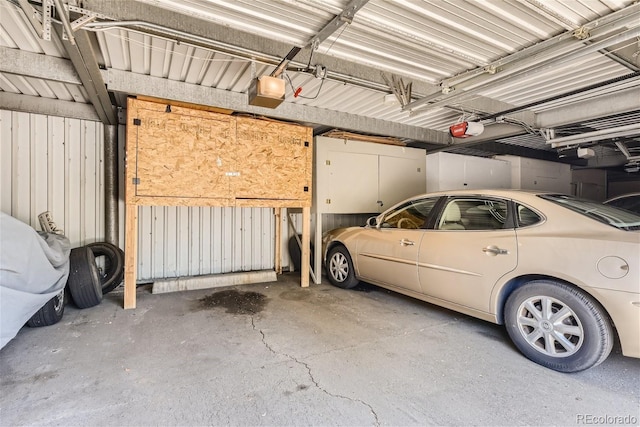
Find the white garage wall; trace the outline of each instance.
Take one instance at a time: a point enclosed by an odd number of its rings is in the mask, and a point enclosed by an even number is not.
[[[39,230],[38,214],[49,209],[58,227],[62,228],[74,247],[102,239],[104,234],[103,126],[97,122],[0,110],[0,209]]]
[[[55,221],[70,239],[73,247],[104,240],[104,216],[103,125],[97,122],[0,110],[0,210],[15,217],[39,230],[38,214],[47,210],[51,211]],[[161,278],[269,269],[274,267],[275,222],[272,208],[139,207],[138,280],[143,282]],[[124,237],[123,189],[120,185],[120,242],[123,247]],[[122,182],[124,131],[120,129],[120,174]]]

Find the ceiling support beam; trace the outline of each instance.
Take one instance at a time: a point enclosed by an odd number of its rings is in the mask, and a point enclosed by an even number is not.
[[[115,125],[118,123],[115,109],[111,102],[109,95],[101,75],[96,58],[87,33],[83,31],[76,32],[72,43],[62,37],[62,28],[55,26],[58,34],[84,87],[88,94],[89,100],[94,107],[101,121],[106,125]]]
[[[318,46],[332,34],[346,24],[352,22],[356,12],[366,4],[370,0],[351,0],[351,2],[337,15],[318,32],[303,48],[310,48],[312,52],[317,50]],[[301,50],[299,46],[294,46],[271,74],[272,77],[279,77],[286,69],[288,65]]]
[[[246,94],[206,87],[113,69],[102,71],[109,90],[134,95],[141,95],[221,108],[244,112],[303,123],[325,125],[334,128],[345,129],[364,133],[389,136],[437,144],[449,144],[451,139],[448,133],[376,119],[346,113],[286,102],[274,109],[252,106],[247,103]]]
[[[617,114],[625,113],[640,109],[640,105],[638,99],[638,88],[637,86],[611,94],[596,96],[586,100],[574,103],[571,106],[555,108],[541,112],[536,115],[536,128],[554,128],[573,123],[586,121]]]
[[[100,121],[95,109],[89,104],[46,98],[35,96],[3,92],[0,98],[0,109],[30,113],[47,115],[95,121]]]
[[[472,113],[473,112],[478,114],[480,119],[487,115],[495,115],[504,111],[508,111],[514,109],[515,105],[501,101],[479,96],[468,100],[463,103],[447,105],[446,107],[452,109],[457,109],[462,112]],[[535,120],[535,113],[530,110],[522,110],[504,114],[503,116],[523,122],[529,126],[533,127]]]
[[[13,74],[54,81],[62,83],[80,85],[82,83],[71,62],[67,59],[34,53],[22,50],[9,48],[0,46],[0,55],[3,59],[0,63],[0,72],[4,72]]]

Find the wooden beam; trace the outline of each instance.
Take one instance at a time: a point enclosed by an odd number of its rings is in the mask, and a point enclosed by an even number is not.
[[[130,309],[136,308],[136,289],[137,267],[138,213],[138,206],[134,204],[126,204],[125,211],[125,270],[124,283],[125,287],[124,300],[124,309]]]

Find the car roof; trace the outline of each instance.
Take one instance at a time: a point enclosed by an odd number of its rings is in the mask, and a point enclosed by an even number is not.
[[[528,198],[543,194],[557,194],[557,192],[530,190],[504,189],[471,189],[469,190],[454,190],[433,192],[417,195],[416,198],[419,198],[427,196],[493,196],[505,198]]]

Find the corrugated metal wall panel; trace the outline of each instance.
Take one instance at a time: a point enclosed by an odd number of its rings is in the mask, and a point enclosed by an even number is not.
[[[275,228],[273,208],[175,207],[151,207],[145,206],[139,208],[138,259],[138,281],[149,281],[156,278],[179,277],[270,269],[274,268]]]
[[[89,121],[0,110],[0,167],[2,171],[0,185],[0,210],[40,230],[37,214],[50,210],[54,220],[64,231],[74,247],[104,238],[103,128],[101,124]]]

